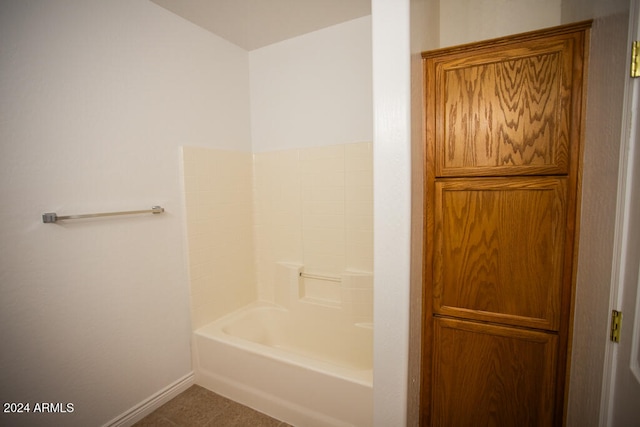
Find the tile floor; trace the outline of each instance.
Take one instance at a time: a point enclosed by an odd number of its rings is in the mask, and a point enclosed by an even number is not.
[[[290,425],[273,418],[221,396],[202,387],[194,385],[134,425],[134,427],[145,427],[149,426],[158,427],[173,427],[177,426],[188,427],[243,427],[247,426],[254,427],[291,427]]]

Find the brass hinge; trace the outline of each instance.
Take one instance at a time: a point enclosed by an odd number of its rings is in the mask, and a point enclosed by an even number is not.
[[[619,343],[620,341],[620,336],[622,317],[622,312],[616,310],[612,310],[611,329],[610,334],[610,338],[612,342]]]
[[[635,41],[632,43],[631,62],[631,77],[634,78],[640,77],[640,41]]]

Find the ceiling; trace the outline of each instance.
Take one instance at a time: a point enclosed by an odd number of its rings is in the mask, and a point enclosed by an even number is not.
[[[317,30],[371,14],[371,0],[150,0],[155,3],[207,30],[249,51]]]

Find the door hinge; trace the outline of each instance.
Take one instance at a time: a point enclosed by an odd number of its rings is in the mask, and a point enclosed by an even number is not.
[[[632,43],[631,62],[631,77],[634,78],[640,77],[640,41],[635,41]]]
[[[610,334],[610,338],[612,342],[619,343],[620,341],[620,336],[622,317],[622,312],[616,310],[612,310],[611,329]]]

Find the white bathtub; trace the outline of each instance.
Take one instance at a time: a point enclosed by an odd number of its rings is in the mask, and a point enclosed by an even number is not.
[[[373,416],[372,369],[372,328],[368,325],[358,325],[349,322],[349,317],[338,314],[330,308],[312,305],[300,304],[289,310],[270,303],[255,302],[195,331],[194,336],[194,358],[196,366],[196,383],[216,392],[295,426],[313,427],[336,426],[371,426]]]

